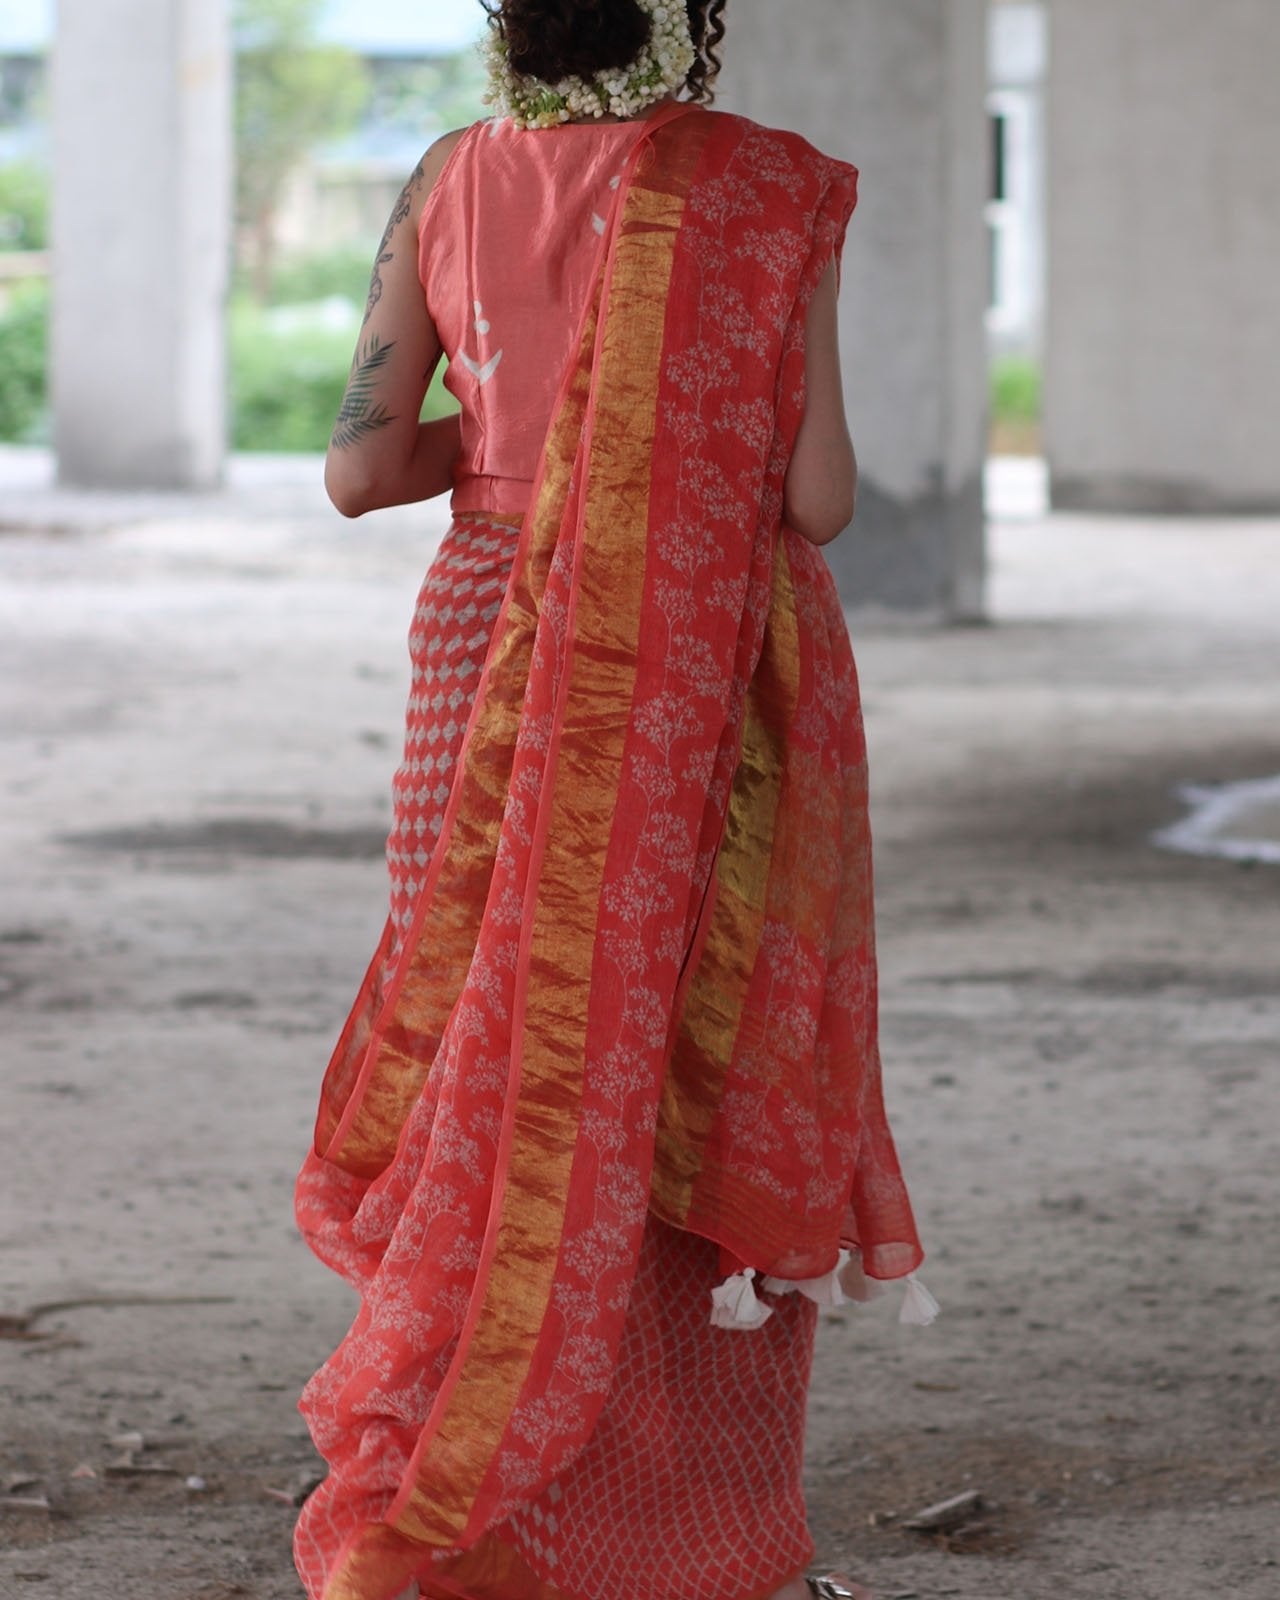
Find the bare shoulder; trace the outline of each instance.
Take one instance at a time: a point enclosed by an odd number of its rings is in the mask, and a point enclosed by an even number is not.
[[[473,125],[452,130],[439,137],[425,152],[420,164],[428,185],[437,178],[455,149],[465,136],[472,130]]]
[[[471,130],[469,126],[445,133],[427,149],[416,167],[409,184],[413,198],[412,212],[416,223],[427,198],[456,148]]]

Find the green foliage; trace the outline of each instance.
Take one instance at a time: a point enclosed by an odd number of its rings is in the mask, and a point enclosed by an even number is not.
[[[281,320],[244,299],[233,307],[231,344],[233,435],[234,448],[246,451],[324,451],[343,400],[359,324],[357,314],[348,328],[334,329],[304,318]],[[423,417],[438,417],[456,408],[437,375],[426,398]]]
[[[49,175],[33,162],[16,162],[0,167],[0,252],[14,252],[44,250],[48,245]]]
[[[1042,410],[1042,372],[1039,362],[1027,357],[1007,356],[994,361],[991,373],[991,405],[994,422],[1007,424],[1039,422]]]
[[[240,450],[269,451],[314,451],[325,447],[343,393],[352,340],[350,332],[303,324],[281,327],[249,301],[234,305],[231,318],[231,394],[233,447]]]
[[[465,126],[489,114],[483,98],[489,81],[479,51],[468,49],[453,55],[421,61],[383,63],[375,76],[369,112],[372,121],[409,133],[424,133],[424,144],[439,131]]]
[[[232,307],[230,331],[232,442],[236,450],[266,452],[323,452],[342,403],[359,328],[359,313],[353,308],[350,325],[334,328],[297,306],[294,315],[280,318],[241,296]],[[47,284],[33,281],[14,290],[0,316],[0,442],[30,442],[42,437],[46,416],[46,359],[50,298]],[[457,409],[437,372],[423,407],[424,418],[440,417]],[[324,281],[335,265],[329,257],[312,264],[298,263],[300,281],[309,272]]]
[[[17,288],[0,314],[0,441],[22,443],[34,439],[44,418],[46,399],[46,358],[49,316],[49,292],[45,283],[33,282]]]
[[[351,326],[334,329],[304,315],[286,319],[270,316],[245,298],[234,305],[231,320],[231,396],[233,448],[240,450],[317,452],[325,450],[345,389],[360,319],[354,311]],[[46,284],[30,283],[14,292],[0,318],[0,442],[29,442],[41,436],[46,406],[46,360],[49,296]],[[457,408],[436,375],[424,407],[423,417],[438,417]]]
[[[270,305],[303,305],[338,297],[348,300],[354,308],[363,310],[366,300],[375,239],[366,244],[302,257],[282,258],[274,271],[269,298]],[[242,274],[237,284],[238,292],[249,292],[249,284]]]
[[[276,215],[288,180],[306,153],[320,140],[339,138],[353,129],[369,94],[370,80],[366,64],[350,50],[317,44],[315,29],[324,0],[235,0],[234,19],[237,47],[235,114],[237,157],[236,207],[239,224],[250,243],[255,293],[264,301],[270,292]]]

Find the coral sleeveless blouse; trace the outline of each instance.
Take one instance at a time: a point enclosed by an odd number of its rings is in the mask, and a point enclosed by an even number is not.
[[[623,166],[641,127],[629,122],[566,124],[547,130],[520,130],[507,118],[473,125],[460,139],[425,204],[419,232],[419,272],[429,311],[447,357],[445,384],[461,405],[461,450],[454,476],[453,511],[518,517],[525,512],[562,377],[574,345]]]

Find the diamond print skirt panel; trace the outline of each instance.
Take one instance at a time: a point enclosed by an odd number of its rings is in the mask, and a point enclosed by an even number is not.
[[[423,1596],[436,1600],[748,1600],[771,1592],[804,1567],[812,1555],[801,1486],[804,1420],[817,1308],[798,1295],[769,1299],[776,1315],[750,1336],[709,1325],[710,1293],[723,1277],[716,1245],[649,1217],[613,1383],[599,1425],[574,1465],[540,1497],[451,1567],[422,1582]],[[515,554],[518,529],[510,524],[459,517],[450,529],[419,593],[409,639],[412,672],[403,760],[393,780],[394,819],[389,839],[391,969],[440,828],[465,728]]]
[[[775,1313],[762,1328],[749,1334],[711,1327],[707,1315],[711,1290],[719,1280],[719,1250],[704,1238],[675,1229],[649,1216],[612,1385],[596,1429],[576,1461],[544,1493],[456,1561],[419,1578],[423,1600],[759,1600],[801,1572],[813,1555],[802,1492],[803,1437],[817,1308],[802,1296],[768,1297]]]
[[[391,947],[388,968],[395,963],[420,884],[437,840],[468,718],[514,559],[520,529],[513,524],[461,517],[455,520],[427,574],[418,597],[409,638],[412,678],[407,709],[404,758],[393,779],[393,821],[387,847],[390,893]]]

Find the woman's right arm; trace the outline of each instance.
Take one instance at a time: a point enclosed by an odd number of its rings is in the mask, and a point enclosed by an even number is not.
[[[839,353],[836,268],[834,260],[828,265],[809,307],[806,328],[806,407],[785,481],[784,518],[786,525],[817,546],[829,543],[854,519],[858,467],[846,419]]]
[[[342,514],[354,518],[374,509],[424,500],[448,491],[461,437],[457,415],[422,423],[419,417],[427,385],[443,351],[418,278],[418,224],[428,195],[465,129],[440,138],[425,154],[398,198],[375,258],[366,312],[345,394],[327,453],[324,484],[334,505]]]

